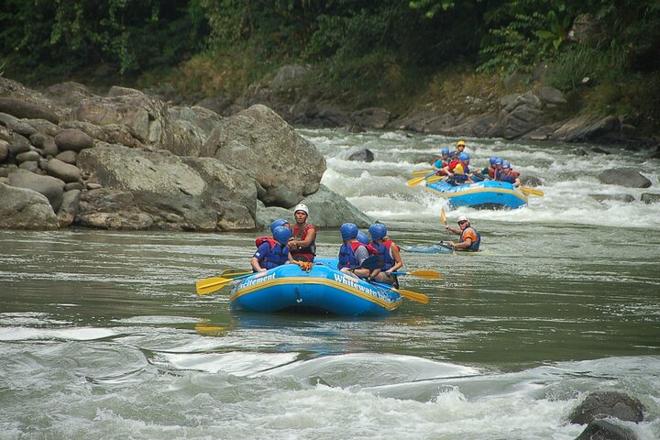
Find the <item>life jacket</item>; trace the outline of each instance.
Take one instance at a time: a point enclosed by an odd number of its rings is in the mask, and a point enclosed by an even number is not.
[[[473,227],[469,226],[463,230],[460,237],[460,241],[463,242],[464,240],[464,236],[466,232],[468,229],[472,229],[475,233],[477,237],[477,239],[473,241],[469,247],[464,250],[469,251],[478,251],[479,249],[481,237],[479,233]]]
[[[391,248],[393,245],[398,247],[391,239],[387,239],[380,242],[372,242],[378,251],[378,255],[383,259],[383,263],[382,270],[385,271],[389,269],[394,266],[395,262],[391,254]]]
[[[291,253],[294,259],[298,259],[310,262],[313,262],[315,256],[316,246],[314,240],[309,246],[299,249],[291,249]],[[310,229],[315,227],[311,224],[306,224],[302,229],[296,222],[292,229],[292,236],[297,240],[304,240],[307,236]]]
[[[338,268],[340,269],[345,268],[354,269],[359,267],[355,252],[359,247],[364,245],[356,240],[349,243],[348,245],[344,242],[340,248],[338,258]]]
[[[274,238],[267,236],[263,236],[255,238],[255,245],[259,248],[266,241],[269,245],[269,249],[267,253],[259,258],[260,266],[266,269],[271,269],[285,264],[288,260],[289,249],[288,246],[281,246]]]

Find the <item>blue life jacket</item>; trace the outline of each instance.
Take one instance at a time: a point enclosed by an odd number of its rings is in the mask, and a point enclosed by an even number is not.
[[[360,267],[354,252],[361,246],[365,246],[363,244],[357,241],[353,241],[348,244],[344,242],[340,248],[338,256],[338,269],[346,268],[353,269]]]
[[[271,269],[285,264],[288,260],[289,250],[288,246],[283,246],[271,237],[260,237],[256,239],[257,251],[254,256],[258,258],[259,264],[266,269]],[[268,243],[267,247],[262,246],[264,243]]]
[[[477,239],[472,242],[470,246],[464,250],[471,251],[478,251],[479,249],[481,237],[478,231],[470,226],[465,229],[461,234],[460,239],[461,242],[464,241],[464,235],[468,229],[472,229],[475,233],[477,237]]]
[[[382,270],[385,271],[389,269],[394,266],[395,262],[391,254],[391,246],[394,244],[392,240],[388,239],[383,241],[377,242],[372,242],[378,253],[377,255],[382,258],[383,263]]]

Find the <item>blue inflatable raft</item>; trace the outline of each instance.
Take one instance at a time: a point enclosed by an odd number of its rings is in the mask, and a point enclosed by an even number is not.
[[[236,282],[230,293],[230,299],[233,309],[264,313],[287,312],[314,313],[327,313],[342,316],[380,316],[387,315],[398,308],[402,301],[401,295],[383,284],[372,284],[343,273],[336,269],[336,259],[327,259],[326,264],[315,263],[310,272],[305,272],[298,265],[288,264],[260,273],[252,275]]]
[[[512,183],[497,181],[485,180],[480,182],[455,186],[445,181],[440,181],[426,184],[426,188],[448,199],[449,204],[453,207],[457,207],[464,206],[481,209],[516,209],[527,205],[527,196],[519,190],[514,187]]]

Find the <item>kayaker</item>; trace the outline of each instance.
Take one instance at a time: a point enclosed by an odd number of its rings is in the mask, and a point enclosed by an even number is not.
[[[257,249],[251,260],[251,265],[254,272],[264,272],[270,269],[280,266],[289,262],[293,262],[287,243],[291,237],[291,230],[285,226],[281,225],[273,228],[273,237],[261,237],[256,239]]]
[[[294,209],[294,215],[296,223],[292,226],[292,238],[288,244],[294,260],[307,262],[311,262],[314,260],[316,248],[315,242],[316,234],[316,227],[312,224],[307,222],[309,214],[309,208],[304,204],[297,204]]]
[[[358,232],[358,226],[352,223],[345,223],[340,226],[340,233],[343,243],[339,249],[338,260],[338,269],[345,273],[349,273],[361,278],[367,278],[372,270],[362,267],[363,262],[369,258],[369,252],[366,246],[357,240]]]
[[[460,216],[457,220],[459,228],[455,228],[448,225],[444,227],[452,233],[460,235],[460,241],[457,243],[453,241],[448,242],[453,249],[459,251],[478,251],[479,249],[481,237],[474,227],[472,227],[467,217],[465,216]]]
[[[379,258],[382,259],[382,266],[378,269],[373,271],[369,274],[369,278],[379,282],[391,284],[398,288],[398,282],[397,278],[393,273],[400,269],[403,265],[399,246],[394,243],[387,235],[388,231],[386,225],[379,223],[374,223],[369,228],[369,233],[371,237],[373,246],[377,249]]]

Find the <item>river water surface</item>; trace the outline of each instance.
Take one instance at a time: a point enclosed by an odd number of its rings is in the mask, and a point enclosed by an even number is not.
[[[445,274],[441,281],[401,278],[403,288],[426,293],[432,300],[426,305],[406,301],[390,318],[350,319],[319,316],[264,316],[231,311],[226,292],[202,297],[194,295],[194,282],[228,268],[247,269],[255,234],[133,233],[84,230],[45,232],[0,231],[0,439],[167,439],[574,439],[585,427],[567,423],[568,415],[588,392],[599,390],[619,390],[639,398],[646,407],[644,423],[627,425],[642,439],[660,439],[660,204],[648,205],[638,201],[642,190],[600,184],[595,176],[603,170],[625,163],[635,165],[654,183],[648,192],[660,192],[657,172],[660,162],[622,151],[582,156],[574,146],[513,144],[468,139],[468,150],[479,166],[493,153],[506,157],[525,173],[544,180],[544,197],[531,199],[528,207],[514,211],[447,210],[449,221],[464,213],[483,235],[482,253],[455,255],[402,253],[408,269],[432,268]],[[391,132],[351,134],[330,130],[301,130],[301,134],[317,145],[329,161],[323,182],[377,220],[385,221],[398,244],[413,245],[449,239],[437,215],[446,202],[420,187],[405,186],[412,170],[426,167],[433,151],[456,140]],[[322,230],[319,237],[319,255],[336,256],[339,237],[336,230]],[[342,160],[346,151],[355,145],[371,148],[377,159],[369,164]],[[628,193],[637,199],[629,204],[615,200]],[[611,198],[599,203],[592,195]]]

